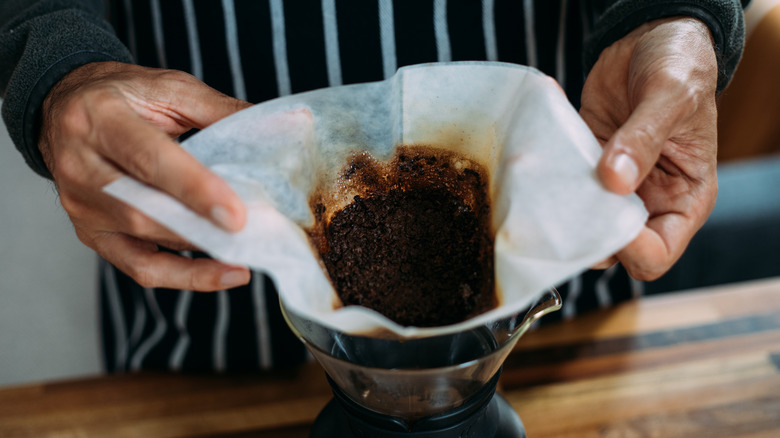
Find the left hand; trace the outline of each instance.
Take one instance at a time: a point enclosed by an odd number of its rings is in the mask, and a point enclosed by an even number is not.
[[[641,280],[652,280],[661,276],[678,260],[696,231],[703,225],[714,206],[717,194],[716,154],[717,150],[717,110],[716,106],[717,62],[709,29],[701,22],[692,18],[669,18],[646,23],[605,49],[589,74],[583,87],[581,115],[603,146],[603,155],[597,167],[598,175],[607,189],[618,194],[638,193],[649,213],[649,219],[636,239],[610,259],[594,267],[603,268],[620,261],[632,277]]]
[[[50,91],[43,103],[39,149],[54,179],[63,208],[68,215],[80,240],[142,286],[200,291],[216,291],[245,284],[250,281],[250,271],[247,267],[227,265],[211,258],[192,258],[160,250],[160,247],[179,250],[194,249],[190,243],[137,210],[105,193],[103,187],[123,176],[129,176],[174,197],[190,209],[228,232],[239,232],[246,223],[246,210],[242,200],[225,181],[197,160],[172,139],[193,128],[201,129],[251,104],[223,95],[191,75],[180,71],[156,69],[115,62],[93,62],[75,69],[64,76]]]

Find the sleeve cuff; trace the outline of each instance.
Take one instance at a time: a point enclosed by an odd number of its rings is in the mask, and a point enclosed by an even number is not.
[[[20,149],[27,163],[35,172],[44,177],[52,180],[52,176],[37,145],[37,138],[40,125],[40,112],[43,101],[52,87],[68,73],[91,62],[116,61],[115,57],[105,53],[89,51],[81,51],[66,56],[49,67],[32,87],[24,103],[24,112],[22,122],[22,143]]]
[[[730,80],[741,56],[744,40],[744,21],[741,8],[732,2],[700,2],[662,1],[637,7],[633,4],[629,7],[627,2],[619,2],[605,11],[596,24],[597,30],[585,44],[585,71],[590,71],[603,50],[629,33],[640,25],[653,20],[677,16],[693,17],[703,22],[709,29],[712,35],[718,63],[718,77],[717,92],[722,91]]]
[[[47,178],[52,178],[37,145],[41,106],[51,87],[71,71],[88,63],[102,61],[132,62],[132,57],[126,47],[118,40],[97,6],[79,3],[80,7],[73,6],[76,2],[64,2],[43,1],[33,4],[0,28],[0,43],[4,47],[0,52],[6,65],[2,72],[4,99],[2,103],[2,116],[12,140],[31,168],[37,173]]]

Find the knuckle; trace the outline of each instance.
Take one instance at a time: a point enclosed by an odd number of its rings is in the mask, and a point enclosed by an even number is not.
[[[159,284],[159,279],[152,265],[143,260],[137,260],[134,264],[128,265],[126,273],[137,283],[141,286],[147,288],[157,287]]]
[[[122,104],[123,100],[121,97],[113,87],[106,85],[98,85],[86,90],[85,89],[82,99],[84,104],[92,114],[101,114],[115,110],[118,105]]]
[[[151,288],[156,287],[156,285],[151,275],[150,275],[144,271],[135,270],[130,276],[139,285],[144,288]]]
[[[76,221],[82,217],[83,206],[82,205],[75,196],[70,195],[70,194],[66,192],[64,193],[60,193],[59,197],[60,203],[65,211],[72,220],[72,221]]]
[[[220,289],[217,277],[216,279],[212,274],[212,270],[204,266],[207,262],[202,259],[200,263],[194,262],[193,269],[190,270],[187,276],[188,288],[194,291],[212,291]]]
[[[701,93],[697,88],[689,86],[683,86],[682,90],[678,93],[677,98],[678,104],[680,107],[680,113],[688,115],[696,113],[700,105],[701,99]]]
[[[60,112],[58,125],[62,130],[64,135],[77,135],[83,132],[87,125],[87,118],[85,113],[83,110],[84,106],[83,97],[72,99],[66,103]]]
[[[201,83],[196,77],[189,73],[180,70],[164,69],[158,72],[157,80],[161,82],[167,82],[169,86],[184,87],[190,87]]]
[[[183,181],[179,189],[179,197],[193,207],[197,209],[199,213],[204,213],[203,209],[205,209],[205,206],[199,205],[203,199],[209,199],[214,198],[212,191],[213,185],[208,183],[209,178],[205,177],[200,178],[190,178],[186,181]]]
[[[74,230],[77,237],[79,241],[96,252],[100,253],[98,246],[93,235],[82,227],[74,223]]]
[[[86,230],[85,235],[91,242],[87,244],[106,260],[135,281],[139,285],[146,288],[162,287],[161,281],[165,278],[159,266],[159,260],[156,246],[152,243],[136,239],[131,236],[116,232],[94,231]]]
[[[76,154],[64,152],[51,161],[50,169],[56,180],[60,183],[70,184],[79,182],[84,174],[84,167]]]
[[[633,135],[635,141],[634,144],[643,145],[651,145],[657,143],[659,140],[659,129],[654,125],[645,123],[637,126],[635,128],[632,132],[632,137]]]
[[[155,148],[143,147],[137,150],[133,153],[132,160],[128,160],[124,165],[128,173],[145,182],[152,183],[156,182],[157,180],[159,169],[159,153]]]
[[[677,109],[676,114],[683,117],[692,114],[696,112],[705,94],[703,89],[698,85],[701,81],[695,79],[695,72],[682,71],[672,68],[667,68],[658,73],[660,77],[658,83],[659,88],[664,90],[673,99],[672,103]]]
[[[662,276],[666,272],[666,268],[660,266],[638,265],[640,266],[635,266],[629,269],[630,275],[637,280],[644,281],[652,281],[656,280]]]
[[[75,94],[65,102],[60,110],[55,112],[56,121],[55,126],[59,128],[60,134],[89,141],[94,140],[94,116],[113,113],[117,110],[117,105],[122,105],[122,100],[111,86],[96,84]]]
[[[151,220],[141,212],[132,208],[128,208],[123,214],[125,219],[125,224],[127,233],[135,237],[146,237],[149,233]]]
[[[216,290],[212,285],[213,282],[203,278],[201,273],[195,271],[191,271],[187,278],[188,286],[189,290],[198,291],[205,291]]]
[[[200,258],[192,260],[192,269],[188,272],[187,280],[189,284],[189,288],[194,291],[207,292],[215,291],[225,289],[220,280],[221,272],[216,266],[214,260],[207,258]]]

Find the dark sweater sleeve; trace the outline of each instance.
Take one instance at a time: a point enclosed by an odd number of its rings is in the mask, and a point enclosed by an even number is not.
[[[78,67],[91,62],[104,61],[133,62],[129,52],[116,37],[110,26],[105,20],[104,6],[101,0],[68,1],[64,0],[46,0],[32,2],[28,0],[7,0],[0,3],[0,94],[3,98],[2,116],[11,138],[31,168],[40,175],[51,178],[37,145],[37,126],[41,105],[50,88],[66,74]]]
[[[604,49],[640,25],[652,20],[676,16],[687,16],[697,18],[707,25],[714,39],[714,45],[718,61],[718,92],[722,91],[731,79],[741,56],[744,45],[744,18],[743,9],[751,0],[656,0],[652,1],[640,0],[597,0],[592,2],[593,9],[591,12],[594,19],[594,31],[585,44],[585,69],[589,72]]]

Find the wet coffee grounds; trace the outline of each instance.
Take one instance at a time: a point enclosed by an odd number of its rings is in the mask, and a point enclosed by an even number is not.
[[[425,327],[454,324],[496,306],[493,270],[493,241],[490,229],[490,209],[487,197],[484,173],[469,162],[469,167],[464,167],[457,157],[432,152],[427,149],[404,147],[388,167],[383,168],[364,156],[355,157],[343,173],[343,181],[359,187],[362,195],[354,195],[351,203],[329,215],[321,198],[315,199],[313,205],[318,224],[310,234],[330,278],[344,305],[361,305],[375,310],[401,325]]]

